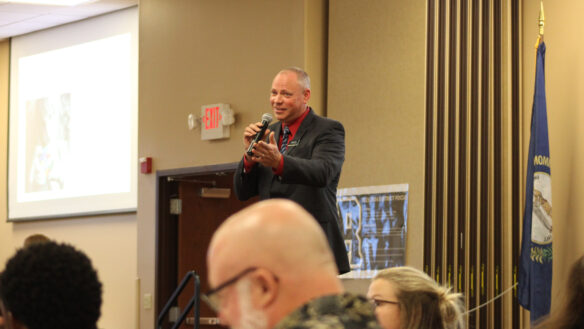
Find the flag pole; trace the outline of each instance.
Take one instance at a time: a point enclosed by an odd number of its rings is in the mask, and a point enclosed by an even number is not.
[[[537,40],[535,47],[536,49],[539,45],[541,41],[542,43],[544,36],[544,32],[545,20],[544,13],[543,0],[540,0],[540,7],[538,23],[539,28],[539,32]]]

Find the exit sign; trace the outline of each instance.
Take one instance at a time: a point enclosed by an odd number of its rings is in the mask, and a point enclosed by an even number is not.
[[[230,112],[229,104],[213,104],[209,105],[205,105],[201,107],[201,140],[210,140],[226,138],[230,138],[230,133],[229,126],[223,124],[224,120],[223,115]]]

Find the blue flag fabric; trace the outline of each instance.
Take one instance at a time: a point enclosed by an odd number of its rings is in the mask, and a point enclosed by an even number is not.
[[[541,317],[548,314],[550,310],[551,300],[552,268],[552,222],[551,211],[552,207],[551,182],[551,175],[545,89],[545,45],[542,41],[538,46],[537,53],[535,87],[531,123],[531,134],[529,148],[527,168],[525,204],[523,219],[523,230],[518,282],[518,297],[520,305],[529,310],[532,323]]]

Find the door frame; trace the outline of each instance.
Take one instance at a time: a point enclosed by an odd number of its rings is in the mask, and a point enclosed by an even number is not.
[[[178,215],[174,215],[170,214],[170,200],[174,197],[178,196],[178,182],[168,178],[179,178],[189,176],[214,174],[222,172],[235,172],[239,162],[229,163],[203,166],[161,170],[156,171],[156,230],[155,255],[155,324],[162,309],[178,284]]]

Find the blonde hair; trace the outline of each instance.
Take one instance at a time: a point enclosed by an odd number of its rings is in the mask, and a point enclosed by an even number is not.
[[[461,329],[465,326],[463,317],[464,307],[462,294],[458,293],[452,293],[450,288],[444,287],[440,285],[425,273],[412,267],[394,267],[382,271],[377,274],[373,280],[386,280],[392,284],[400,306],[401,328],[406,329],[433,328],[431,329]]]

